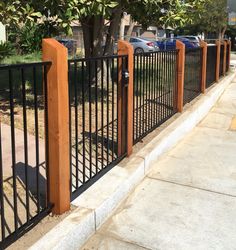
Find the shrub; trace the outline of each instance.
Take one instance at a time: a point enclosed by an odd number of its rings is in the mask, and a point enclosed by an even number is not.
[[[10,26],[8,30],[8,36],[10,41],[16,45],[17,50],[18,54],[30,54],[41,50],[41,46],[42,40],[44,37],[48,37],[53,36],[57,32],[55,28],[50,26],[52,26],[52,25],[46,22],[42,23],[36,23],[31,21],[27,21],[25,24],[17,26]]]
[[[1,61],[5,58],[11,56],[14,52],[14,50],[12,44],[9,42],[4,42],[0,41],[0,61]]]

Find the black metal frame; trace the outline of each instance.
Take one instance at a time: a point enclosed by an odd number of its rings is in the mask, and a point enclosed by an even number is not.
[[[42,93],[43,97],[42,109],[44,109],[45,121],[44,128],[46,147],[45,151],[47,151],[48,134],[47,115],[47,68],[51,66],[51,62],[40,62],[36,63],[32,63],[11,65],[0,65],[0,81],[3,80],[2,85],[7,84],[8,86],[1,90],[4,96],[2,97],[4,101],[9,103],[10,115],[10,124],[11,132],[10,136],[11,144],[12,170],[12,176],[7,177],[12,180],[13,197],[11,198],[9,196],[4,190],[3,183],[4,182],[3,175],[4,171],[2,149],[2,140],[1,127],[0,130],[0,181],[1,187],[0,191],[1,219],[1,236],[0,249],[5,248],[33,227],[44,217],[51,211],[52,204],[49,204],[48,197],[48,184],[47,180],[48,172],[48,168],[47,153],[45,159],[45,179],[46,185],[43,190],[45,197],[45,201],[42,202],[40,196],[40,170],[39,141],[39,119],[38,115],[39,105],[39,92]],[[24,183],[25,193],[25,202],[23,201],[21,196],[18,192],[19,183],[19,179],[17,171],[17,159],[15,127],[15,115],[14,111],[17,97],[22,106],[22,118],[23,122],[22,126],[24,154],[24,161],[23,165],[24,171],[24,182],[21,178],[21,182]],[[32,82],[32,91],[30,90],[33,97],[31,105],[34,112],[34,128],[35,134],[34,138],[35,152],[35,161],[36,165],[32,169],[33,176],[29,174],[28,149],[28,138],[27,115],[29,101],[27,98],[26,82]],[[8,226],[9,220],[5,215],[5,205],[10,206],[13,211],[14,217],[13,229]],[[36,194],[33,194],[29,186],[29,178],[35,178],[36,186]],[[25,212],[25,218],[19,215],[19,208],[24,214]],[[32,210],[32,202],[35,204],[36,210]],[[11,199],[13,200],[13,204],[8,203]],[[39,90],[40,85],[43,89]],[[16,89],[20,87],[20,91]],[[19,206],[21,202],[21,208]]]
[[[134,55],[134,77],[133,122],[133,140],[134,144],[140,141],[148,134],[158,127],[177,112],[176,106],[177,94],[176,87],[177,89],[177,62],[178,50],[167,50],[165,51],[152,52]]]
[[[201,47],[197,47],[199,48],[186,49],[185,56],[185,62],[184,83],[184,102],[183,100],[184,105],[189,102],[190,102],[196,98],[197,96],[201,94],[202,71],[202,56],[203,50]]]
[[[113,167],[126,156],[125,152],[120,155],[118,155],[118,93],[118,82],[122,80],[121,70],[127,69],[128,56],[112,55],[114,56],[106,56],[102,57],[77,59],[68,61],[69,73],[69,102],[70,140],[70,154],[71,176],[71,199],[74,199],[83,192]],[[122,81],[122,88],[126,87]]]

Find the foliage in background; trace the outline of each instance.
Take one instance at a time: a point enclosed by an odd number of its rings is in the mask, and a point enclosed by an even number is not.
[[[205,33],[205,35],[215,35],[215,38],[222,38],[227,28],[227,0],[204,0],[198,7],[195,11],[189,13],[190,17],[191,15],[192,22],[187,24],[183,27],[179,27],[176,31],[176,33],[178,33],[196,35],[200,33]]]
[[[47,25],[47,23],[37,23],[27,20],[28,21],[24,24],[13,25],[8,28],[8,40],[13,44],[14,44],[18,54],[26,54],[33,53],[33,52],[41,50],[41,46],[42,40],[45,37],[49,37],[53,35],[57,34],[55,30],[52,31],[52,29],[51,25]]]
[[[1,3],[0,6],[0,13],[5,11],[5,13],[0,15],[0,21],[3,20],[6,24],[8,19],[12,17],[11,22],[25,23],[29,20],[37,21],[41,20],[49,22],[53,22],[58,26],[62,27],[67,33],[71,33],[71,22],[74,20],[79,20],[82,26],[84,35],[85,55],[88,57],[106,55],[111,54],[114,43],[115,34],[117,33],[123,11],[124,12],[130,13],[135,16],[135,20],[142,24],[146,25],[150,24],[155,25],[161,25],[165,24],[170,25],[183,25],[188,19],[188,11],[204,0],[186,0],[185,3],[181,0],[86,0],[59,0],[55,1],[47,0],[40,0],[36,1],[32,0],[8,0],[7,4]]]
[[[0,41],[0,62],[2,62],[2,60],[12,55],[14,51],[14,50],[10,42],[4,42]]]
[[[42,17],[42,13],[35,11],[34,6],[31,5],[31,1],[23,0],[8,0],[6,1],[0,1],[0,22],[8,26],[12,25],[19,25],[19,23],[24,23],[28,20],[32,21],[36,21],[37,19]],[[44,2],[42,1],[41,5]]]
[[[191,23],[193,18],[191,14],[195,12],[201,7],[205,0],[187,0],[183,2],[182,0],[152,0],[148,1],[139,1],[135,4],[129,7],[129,11],[134,19],[146,27],[151,25],[155,26],[160,27],[164,25],[165,27],[169,26],[173,28],[177,27],[181,27],[187,23]]]
[[[228,26],[228,29],[226,30],[226,34],[229,38],[230,37],[232,45],[232,50],[234,50],[235,52],[236,48],[236,25],[234,26]]]

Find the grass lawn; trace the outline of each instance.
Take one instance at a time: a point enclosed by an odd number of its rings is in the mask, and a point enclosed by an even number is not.
[[[41,61],[42,56],[41,52],[33,52],[35,53],[24,55],[13,55],[9,57],[6,58],[0,62],[0,66],[2,64],[11,64],[26,63],[37,62]]]

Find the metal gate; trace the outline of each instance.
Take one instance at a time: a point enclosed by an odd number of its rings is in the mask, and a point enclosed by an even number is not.
[[[120,99],[125,89],[125,74],[128,62],[128,56],[124,56],[114,55],[114,56],[83,59],[69,60],[69,80],[70,132],[70,145],[71,185],[71,197],[73,199],[85,190],[126,156],[126,152],[119,150],[118,146],[125,136],[124,130],[120,130],[120,124],[124,124],[123,129],[125,126],[125,120],[120,115],[121,107],[119,105]]]

